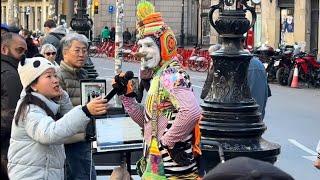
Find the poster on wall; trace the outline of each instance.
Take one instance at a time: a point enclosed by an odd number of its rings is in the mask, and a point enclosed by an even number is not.
[[[293,45],[294,43],[294,18],[293,13],[294,15],[294,9],[292,8],[284,8],[282,9],[281,10],[281,44],[286,45]]]
[[[293,33],[294,31],[294,23],[293,16],[286,16],[284,19],[282,26],[283,33],[284,32]]]

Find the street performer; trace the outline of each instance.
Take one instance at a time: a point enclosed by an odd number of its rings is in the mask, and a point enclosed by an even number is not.
[[[150,2],[142,0],[137,7],[137,13],[138,21],[137,25],[138,35],[137,34],[139,49],[137,55],[140,56],[146,67],[153,70],[153,74],[149,91],[148,91],[144,106],[136,102],[133,96],[132,87],[129,87],[130,83],[117,93],[119,94],[125,109],[133,120],[143,128],[145,145],[149,145],[152,137],[152,130],[151,121],[155,110],[154,105],[155,99],[159,100],[156,109],[158,114],[157,119],[157,134],[158,146],[164,166],[165,179],[190,179],[194,180],[198,178],[198,165],[196,159],[201,153],[199,146],[200,137],[199,120],[201,116],[201,109],[192,89],[189,75],[186,72],[177,61],[173,60],[177,53],[177,49],[176,40],[172,30],[164,23],[160,13],[154,11],[154,6]],[[145,148],[144,154],[148,154],[149,150]],[[120,89],[121,84],[119,82],[116,86]],[[123,75],[117,75],[115,79],[120,77]],[[114,80],[114,87],[117,82]]]

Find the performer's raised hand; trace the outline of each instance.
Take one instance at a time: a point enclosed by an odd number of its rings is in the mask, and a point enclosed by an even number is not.
[[[132,77],[133,79],[134,75],[132,71],[127,71],[129,72],[123,73],[123,72],[118,75],[116,75],[112,81],[112,87],[116,90],[118,95],[124,95],[129,97],[133,97],[135,96],[133,84]]]

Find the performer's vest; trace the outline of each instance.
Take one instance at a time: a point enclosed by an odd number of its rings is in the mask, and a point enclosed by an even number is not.
[[[156,71],[151,82],[151,85],[147,95],[145,103],[146,117],[147,122],[151,120],[152,114],[152,106],[158,90],[160,102],[159,106],[160,108],[160,116],[164,116],[168,119],[168,123],[166,128],[164,134],[170,129],[175,119],[179,106],[178,102],[174,96],[170,95],[170,93],[162,86],[162,82],[160,80],[163,71],[170,67],[171,68],[180,68],[179,64],[175,61],[169,61],[163,65],[160,69]],[[160,147],[160,149],[165,167],[165,171],[166,175],[172,176],[179,175],[183,172],[183,174],[188,174],[193,172],[197,169],[197,165],[195,159],[191,164],[187,166],[181,166],[175,163],[168,154],[167,150]],[[185,152],[190,154],[193,153],[194,140],[197,139],[198,143],[200,138],[199,129],[197,129],[197,133],[191,132],[182,142],[186,143],[186,147]],[[198,137],[194,137],[196,133]],[[202,152],[198,153],[199,154]]]

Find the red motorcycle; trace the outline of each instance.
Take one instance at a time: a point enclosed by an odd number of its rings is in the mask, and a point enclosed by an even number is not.
[[[298,71],[298,79],[302,81],[308,83],[308,88],[310,84],[315,87],[316,87],[320,86],[320,64],[316,59],[317,49],[315,49],[310,53],[301,53],[295,56],[294,59],[294,67],[291,69],[288,80],[288,85],[291,85],[292,79],[293,79],[294,69],[297,65]]]

